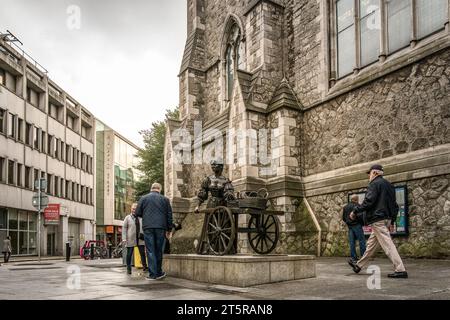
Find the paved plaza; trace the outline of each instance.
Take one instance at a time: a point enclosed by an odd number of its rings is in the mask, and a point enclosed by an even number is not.
[[[410,275],[410,279],[387,279],[387,273],[391,272],[390,261],[381,257],[371,263],[381,269],[380,289],[369,289],[367,283],[372,287],[376,287],[377,282],[364,271],[357,275],[352,272],[348,266],[345,258],[318,258],[317,263],[317,278],[300,280],[242,288],[207,284],[170,277],[159,281],[146,281],[141,270],[133,269],[133,276],[128,276],[119,259],[87,261],[77,259],[70,262],[58,260],[46,260],[39,263],[35,261],[17,261],[0,267],[0,299],[61,299],[65,300],[80,299],[109,299],[152,300],[156,299],[195,300],[289,299],[450,299],[450,260],[404,260]]]

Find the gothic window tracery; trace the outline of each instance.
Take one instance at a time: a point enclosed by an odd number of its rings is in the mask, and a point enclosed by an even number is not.
[[[242,36],[241,31],[237,23],[234,22],[229,29],[228,35],[226,43],[225,59],[226,87],[226,95],[228,100],[230,100],[232,96],[236,70],[245,68],[244,62],[245,48],[244,44],[242,40]]]

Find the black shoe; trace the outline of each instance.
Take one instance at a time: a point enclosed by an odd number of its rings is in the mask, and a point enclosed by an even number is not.
[[[148,271],[148,267],[143,267],[143,272],[144,272]]]
[[[352,268],[355,273],[359,273],[361,270],[362,269],[358,266],[357,266],[356,262],[350,259],[349,261],[348,259],[348,263]]]
[[[388,277],[391,278],[408,278],[408,275],[406,271],[402,272],[395,272],[391,274],[388,274]]]
[[[131,269],[127,269],[127,274],[130,275],[132,274],[132,269],[130,268]]]
[[[155,279],[160,280],[166,277],[166,273],[164,271],[163,273]]]

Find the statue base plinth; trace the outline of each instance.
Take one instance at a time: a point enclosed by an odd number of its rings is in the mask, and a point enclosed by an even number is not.
[[[164,256],[163,265],[163,269],[169,276],[202,282],[239,287],[247,287],[262,284],[309,278],[315,277],[316,271],[315,256],[309,255],[279,255],[275,254],[271,255],[231,255],[221,256],[189,254],[171,254]]]

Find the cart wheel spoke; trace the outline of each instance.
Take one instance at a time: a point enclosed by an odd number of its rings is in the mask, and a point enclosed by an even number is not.
[[[247,227],[253,231],[248,232],[248,237],[250,245],[256,253],[261,254],[265,254],[269,253],[274,250],[279,240],[278,217],[271,215],[266,215],[263,214],[259,215],[252,215],[250,219]]]
[[[257,232],[254,237],[250,239],[250,242],[254,242],[252,241],[255,240],[259,235]]]
[[[231,239],[227,234],[223,233],[222,232],[221,236],[225,237],[229,240],[231,240]]]
[[[264,227],[267,229],[269,229],[273,224],[274,226],[275,222],[274,220],[270,225]],[[267,222],[267,221],[266,220],[266,222]]]
[[[216,231],[217,229],[218,228],[214,225],[210,223],[208,224],[215,229]]]

